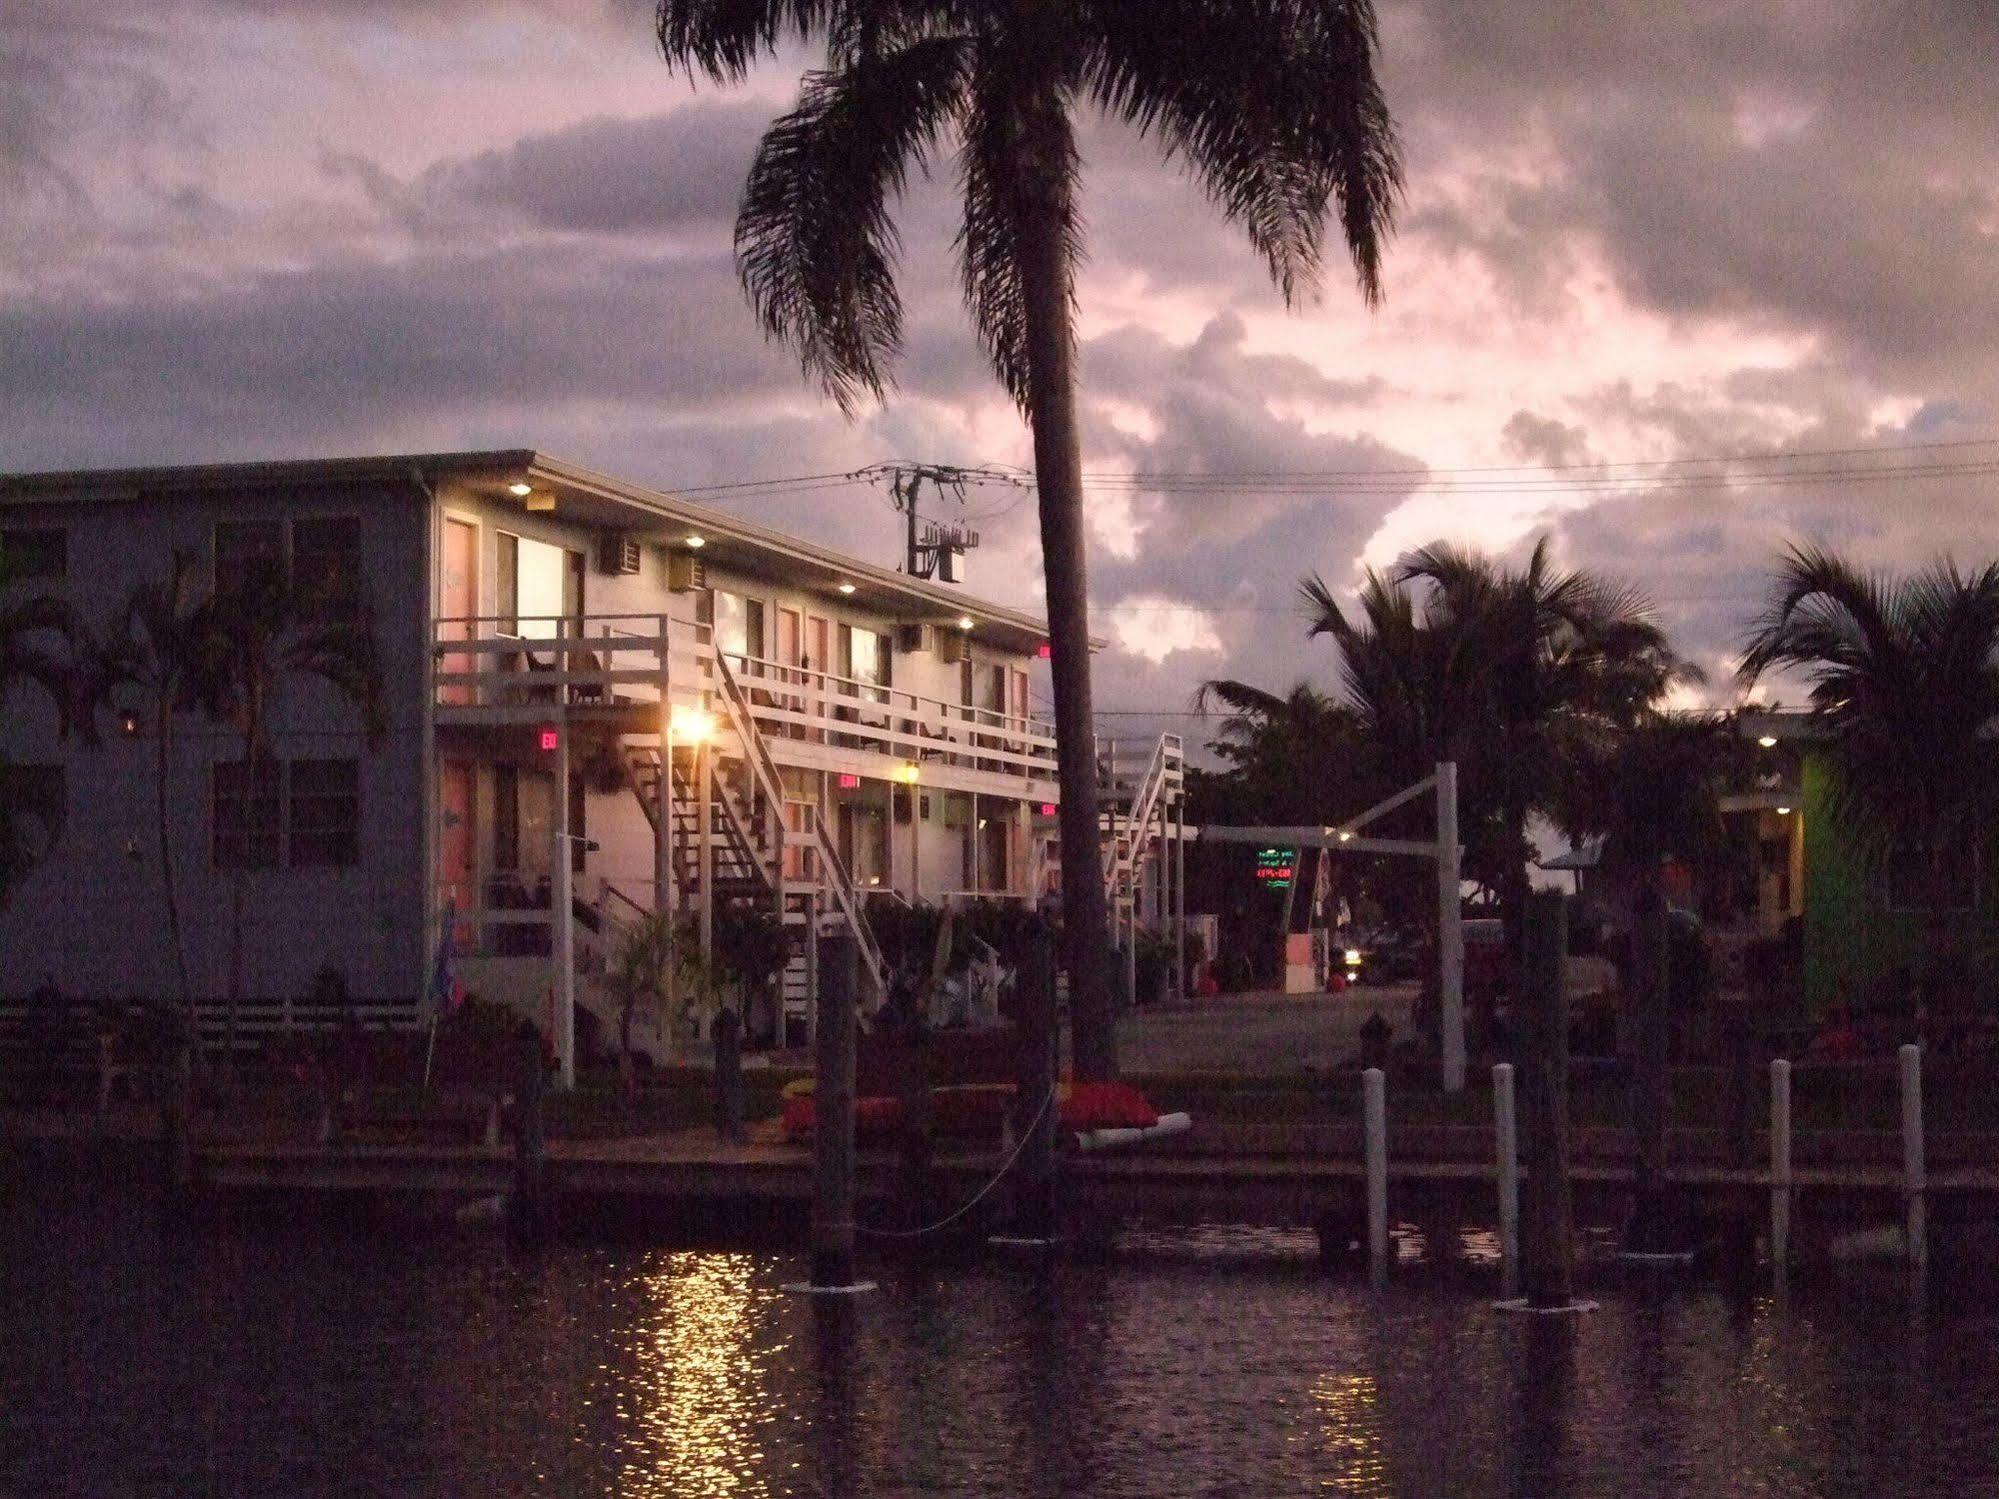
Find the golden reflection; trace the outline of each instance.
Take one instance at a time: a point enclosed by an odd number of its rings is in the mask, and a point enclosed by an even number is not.
[[[1330,1472],[1320,1482],[1320,1488],[1358,1495],[1383,1495],[1391,1492],[1381,1426],[1378,1388],[1371,1375],[1327,1373],[1320,1378],[1311,1393],[1321,1419]]]
[[[775,1292],[755,1286],[752,1256],[738,1254],[678,1253],[665,1256],[644,1278],[644,1291],[659,1314],[639,1330],[633,1346],[636,1369],[618,1401],[620,1420],[635,1424],[618,1492],[633,1495],[721,1495],[761,1491],[762,1450],[758,1439],[772,1400],[765,1384],[767,1350],[757,1350],[753,1337]]]

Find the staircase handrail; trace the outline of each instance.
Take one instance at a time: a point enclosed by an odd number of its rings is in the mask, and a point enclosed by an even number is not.
[[[822,880],[855,938],[861,959],[878,997],[886,999],[886,960],[866,918],[855,886],[828,833],[823,816],[815,804],[810,809],[810,828],[815,852],[824,875]]]
[[[1161,734],[1147,763],[1147,768],[1134,791],[1129,808],[1120,816],[1114,815],[1112,831],[1112,856],[1106,865],[1106,898],[1115,899],[1119,879],[1128,873],[1134,877],[1142,859],[1140,834],[1149,824],[1166,777],[1167,741],[1172,736]],[[1120,854],[1120,847],[1129,849],[1127,854]]]

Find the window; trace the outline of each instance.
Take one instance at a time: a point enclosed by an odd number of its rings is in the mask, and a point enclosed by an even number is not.
[[[242,761],[219,761],[212,766],[212,860],[217,869],[347,867],[359,862],[360,787],[358,763],[351,759],[266,759],[253,766]]]
[[[713,640],[723,654],[739,658],[762,659],[764,652],[764,606],[762,600],[718,589],[713,593]]]
[[[67,572],[67,532],[61,527],[8,526],[0,529],[0,580],[52,580],[64,578]]]
[[[562,620],[582,614],[582,555],[549,543],[502,532],[497,534],[497,594],[503,634],[547,637],[559,633]]]
[[[289,762],[289,862],[293,867],[346,866],[358,863],[360,797],[358,765],[353,759],[302,759]]]
[[[282,832],[282,762],[268,759],[259,762],[219,761],[212,766],[212,861],[217,869],[246,869],[275,867],[280,863]]]
[[[214,529],[214,584],[218,594],[238,593],[253,588],[283,584],[286,573],[286,529],[283,521],[254,521],[250,522],[218,522]]]
[[[66,785],[64,767],[50,764],[0,764],[0,808],[11,820],[18,836],[24,841],[24,863],[34,864],[44,857],[60,835],[66,804]]]
[[[891,684],[891,642],[886,635],[857,627],[843,625],[841,629],[844,675],[859,681],[885,687]],[[867,694],[875,701],[886,700],[879,694]]]
[[[309,604],[337,617],[350,617],[362,596],[362,565],[359,517],[351,516],[328,516],[294,520],[292,527],[292,582]]]

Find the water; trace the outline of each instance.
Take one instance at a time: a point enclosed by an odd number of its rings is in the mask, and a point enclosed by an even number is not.
[[[1559,1323],[1497,1315],[1462,1274],[1413,1270],[1382,1295],[1312,1268],[1308,1237],[1243,1233],[1127,1233],[1109,1258],[1037,1275],[982,1260],[888,1279],[877,1294],[833,1307],[784,1292],[803,1265],[789,1253],[584,1246],[514,1257],[492,1241],[354,1226],[230,1226],[172,1241],[133,1221],[130,1203],[102,1199],[53,1207],[8,1203],[0,1245],[0,1490],[7,1495],[1457,1495],[1990,1495],[1999,1492],[1999,1317],[1991,1309],[1913,1305],[1895,1275],[1743,1302],[1712,1292],[1598,1285],[1602,1311]]]

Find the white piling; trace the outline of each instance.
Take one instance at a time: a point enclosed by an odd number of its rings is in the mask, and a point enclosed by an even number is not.
[[[1921,1076],[1921,1048],[1915,1044],[1905,1044],[1899,1048],[1899,1060],[1907,1255],[1911,1264],[1920,1267],[1927,1262],[1926,1216],[1926,1179]]]
[[[1388,1261],[1387,1194],[1387,1160],[1385,1114],[1385,1076],[1380,1068],[1367,1068],[1363,1074],[1364,1139],[1369,1254],[1371,1272],[1377,1283],[1385,1277]]]
[[[1503,1296],[1512,1297],[1518,1294],[1519,1265],[1519,1172],[1513,1064],[1501,1062],[1493,1066],[1493,1099],[1497,1160],[1498,1225],[1502,1260]]]
[[[1774,1276],[1781,1282],[1787,1270],[1792,1182],[1791,1133],[1791,1063],[1779,1057],[1770,1063],[1770,1153],[1771,1201],[1770,1242]]]

